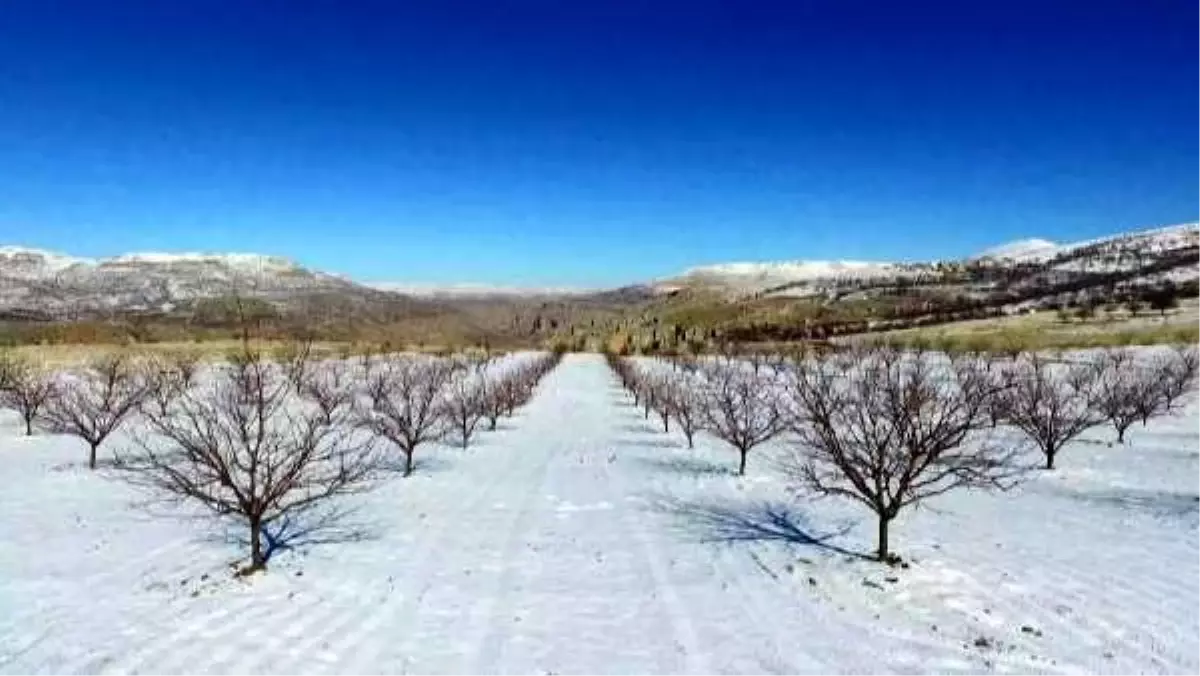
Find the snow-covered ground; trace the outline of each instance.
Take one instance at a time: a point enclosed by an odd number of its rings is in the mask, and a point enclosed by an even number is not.
[[[911,564],[907,569],[883,567],[851,556],[871,548],[873,521],[847,504],[791,501],[766,462],[769,449],[752,453],[746,478],[734,477],[735,454],[705,437],[689,452],[679,434],[663,434],[634,408],[598,356],[570,356],[544,380],[534,400],[497,432],[482,432],[470,450],[435,448],[412,479],[395,479],[347,504],[358,508],[340,539],[279,554],[265,575],[235,579],[229,565],[243,553],[204,521],[146,513],[131,490],[82,468],[82,445],[63,437],[21,438],[15,416],[0,416],[0,672],[524,672],[535,673],[720,672],[1104,672],[1193,673],[1199,670],[1198,409],[1133,430],[1127,447],[1110,447],[1111,430],[1101,429],[1062,452],[1060,470],[1038,474],[1009,494],[951,494],[898,522],[892,544]]]

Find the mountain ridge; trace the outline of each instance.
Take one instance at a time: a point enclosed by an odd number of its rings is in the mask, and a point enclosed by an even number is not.
[[[686,288],[708,288],[735,295],[778,293],[811,294],[839,284],[927,276],[947,265],[980,264],[1017,265],[1058,260],[1069,268],[1073,253],[1103,247],[1136,253],[1175,250],[1200,243],[1200,223],[1187,223],[1125,232],[1085,241],[1063,244],[1036,238],[1006,243],[957,261],[902,262],[835,260],[795,260],[722,263],[689,267],[677,275],[606,289],[580,289],[560,287],[524,288],[465,283],[446,285],[407,283],[363,283],[341,274],[313,269],[284,256],[251,253],[133,252],[110,257],[86,258],[47,250],[11,245],[0,247],[0,311],[21,310],[55,316],[88,311],[145,310],[168,311],[188,301],[241,293],[281,303],[306,295],[343,296],[365,302],[395,300],[456,303],[493,298],[532,303],[544,298],[571,302],[638,302],[650,296],[673,293]]]

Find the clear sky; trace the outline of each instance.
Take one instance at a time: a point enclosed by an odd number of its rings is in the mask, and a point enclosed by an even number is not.
[[[315,267],[376,281],[601,286],[670,274],[690,265],[722,261],[809,258],[918,259],[966,255],[993,244],[1029,236],[1066,240],[1197,219],[1197,5],[1196,0],[875,2],[844,0],[633,2],[468,2],[7,0],[0,9],[0,241],[94,256],[133,251],[246,251],[286,255]]]

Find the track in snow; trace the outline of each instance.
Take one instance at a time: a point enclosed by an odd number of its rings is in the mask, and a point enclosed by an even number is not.
[[[1180,583],[1193,569],[1154,575],[1129,555],[1140,543],[1111,543],[1093,556],[1078,548],[1041,551],[1027,539],[1010,543],[1025,559],[997,553],[1001,515],[1014,515],[1022,529],[1039,520],[1037,490],[1021,498],[970,497],[914,521],[898,534],[900,548],[923,560],[890,588],[880,567],[754,530],[756,509],[780,505],[782,493],[757,455],[751,457],[748,478],[732,477],[733,454],[705,441],[689,452],[676,434],[664,435],[629,404],[598,356],[570,356],[544,380],[535,399],[500,431],[482,433],[469,451],[437,447],[413,479],[397,479],[356,500],[357,516],[374,537],[281,555],[269,573],[246,582],[231,579],[226,563],[238,552],[217,540],[202,538],[196,524],[152,519],[129,507],[129,493],[82,470],[48,471],[48,467],[77,457],[78,447],[63,438],[12,440],[13,426],[0,430],[5,464],[21,477],[0,496],[0,527],[15,534],[0,557],[0,670],[72,672],[302,672],[775,673],[881,671],[1115,671],[1132,666],[1144,671],[1184,671],[1195,666],[1195,583]],[[1122,517],[1172,565],[1196,554],[1195,527],[1133,515]],[[1142,590],[1166,604],[1172,629],[1156,639],[1115,611],[1122,605],[1141,623]],[[1061,512],[1071,546],[1108,533],[1104,511]],[[845,521],[835,508],[811,528],[826,533]],[[1088,584],[1104,584],[1116,602],[1094,604]],[[1019,631],[1021,621],[1047,634],[1044,644]],[[996,649],[970,645],[979,632],[987,632]],[[864,543],[855,530],[837,542],[853,548]],[[941,524],[949,523],[965,546],[955,546]],[[1121,571],[1136,571],[1149,579],[1123,580]],[[1015,511],[1001,500],[1027,500]],[[986,513],[986,524],[967,517]]]

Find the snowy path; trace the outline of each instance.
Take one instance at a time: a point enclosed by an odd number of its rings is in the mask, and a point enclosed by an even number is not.
[[[1195,481],[1195,410],[1165,431],[1153,468],[1178,484],[1166,491],[1155,473],[1133,487],[1153,503],[1165,494],[1171,513],[1112,512],[1112,504],[1068,502],[1098,476],[1107,491],[1131,479],[1113,468],[1152,466],[1088,448],[1069,451],[1065,470],[1031,487],[1023,497],[966,496],[902,524],[900,548],[915,559],[912,571],[895,571],[848,558],[831,548],[797,543],[808,529],[825,534],[853,521],[853,528],[830,543],[861,550],[863,515],[820,506],[820,517],[787,508],[781,489],[757,454],[745,479],[732,476],[733,455],[708,439],[687,450],[679,434],[663,434],[629,404],[598,355],[571,355],[543,381],[533,402],[496,432],[482,432],[470,450],[427,448],[417,474],[358,497],[355,519],[371,536],[284,553],[266,575],[234,580],[227,566],[238,550],[204,532],[200,523],[150,517],[130,507],[131,493],[75,466],[81,449],[62,437],[15,438],[13,421],[0,423],[0,451],[11,477],[0,499],[0,672],[65,672],[712,673],[1082,671],[1180,672],[1195,669],[1197,624]],[[1088,466],[1088,452],[1107,464]]]

